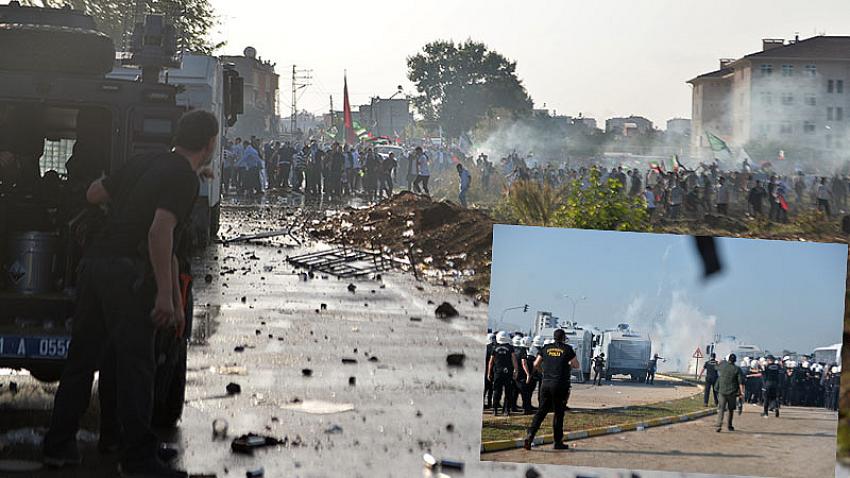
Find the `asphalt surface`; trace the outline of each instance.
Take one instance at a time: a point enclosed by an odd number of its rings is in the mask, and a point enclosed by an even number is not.
[[[486,307],[448,289],[415,281],[411,275],[398,272],[383,273],[382,280],[339,280],[319,275],[306,281],[284,261],[286,256],[330,247],[314,243],[300,246],[288,239],[276,238],[248,243],[211,246],[195,259],[196,322],[188,362],[189,370],[184,417],[175,433],[163,435],[183,452],[178,465],[196,476],[244,477],[247,470],[264,467],[266,477],[398,477],[424,476],[523,477],[530,464],[479,462]],[[40,384],[26,375],[0,375],[0,470],[12,460],[39,461],[39,443],[49,416],[55,384]],[[256,207],[226,207],[222,222],[222,236],[278,229],[299,202],[284,198]],[[115,457],[101,456],[96,452],[96,414],[93,410],[85,420],[80,442],[84,466],[72,470],[13,473],[0,471],[0,477],[115,477]],[[258,450],[253,456],[235,455],[229,447],[232,437],[251,432],[287,439],[287,445]],[[532,465],[543,477],[609,477],[632,476],[624,471]],[[443,475],[423,469],[424,454],[465,463],[464,473],[446,469]],[[450,320],[435,319],[434,308],[446,300],[459,310],[460,316]],[[213,440],[211,423],[218,418],[228,421],[228,439]],[[459,352],[467,355],[464,367],[448,367],[446,355]],[[227,396],[224,388],[231,382],[241,385],[240,395]],[[644,477],[687,476],[680,473],[640,473]],[[9,390],[12,381],[19,385],[16,394]],[[357,287],[353,294],[347,290],[351,282]],[[341,359],[355,359],[356,363],[344,364]],[[321,221],[320,211],[311,220]],[[589,465],[609,464],[590,460]],[[645,468],[645,461],[631,464]]]
[[[689,397],[701,390],[697,386],[674,378],[657,375],[652,385],[615,377],[609,382],[603,381],[601,386],[595,386],[590,381],[583,383],[573,383],[569,403],[572,408],[587,409],[597,409],[641,405]],[[535,392],[532,402],[536,404],[537,395]]]
[[[822,409],[793,407],[782,408],[780,418],[761,418],[761,409],[754,405],[746,405],[743,414],[734,418],[735,432],[728,432],[724,426],[722,433],[715,432],[716,415],[691,422],[575,441],[569,451],[555,450],[546,445],[527,451],[522,449],[484,454],[482,460],[598,466],[629,469],[680,470],[703,473],[790,477],[812,476],[822,477],[831,476],[835,469],[835,445],[837,413]]]

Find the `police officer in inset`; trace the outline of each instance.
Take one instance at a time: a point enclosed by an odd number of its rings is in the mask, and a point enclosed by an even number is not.
[[[182,336],[185,323],[174,245],[179,242],[179,232],[187,226],[199,189],[198,171],[209,163],[216,148],[219,125],[214,115],[197,109],[180,118],[172,152],[145,153],[135,157],[108,177],[94,182],[87,191],[87,200],[94,205],[111,201],[112,207],[103,235],[89,248],[78,269],[77,307],[69,356],[55,398],[50,428],[44,440],[44,462],[52,467],[81,463],[76,441],[80,420],[88,407],[94,371],[107,344],[110,340],[115,350],[116,403],[123,447],[119,465],[124,477],[169,478],[187,477],[187,473],[171,470],[157,458],[158,439],[151,429],[155,369],[154,342],[156,329],[165,329]]]
[[[572,367],[578,368],[580,366],[573,348],[565,343],[566,335],[564,329],[555,329],[554,334],[554,343],[544,346],[534,363],[534,369],[542,369],[543,377],[540,392],[541,398],[538,411],[537,411],[527,432],[524,442],[524,449],[530,450],[536,433],[549,412],[554,410],[553,425],[555,449],[568,449],[567,445],[563,443],[563,423],[567,398],[570,387],[570,375]]]
[[[769,354],[766,358],[767,364],[762,372],[763,381],[762,383],[763,399],[764,403],[762,416],[767,418],[771,403],[776,417],[779,417],[779,407],[780,403],[778,395],[784,376],[784,372],[781,366],[775,362],[775,357]]]
[[[717,385],[716,387],[717,379],[717,367],[718,363],[715,353],[711,353],[709,360],[705,363],[700,375],[701,377],[704,372],[705,374],[704,405],[708,407],[709,401],[709,390],[712,393],[715,406],[718,406]]]
[[[592,359],[593,365],[593,371],[594,375],[593,380],[595,386],[601,386],[601,382],[604,374],[605,366],[605,353],[601,353]]]
[[[534,390],[539,380],[534,371],[534,362],[537,356],[537,350],[531,337],[523,337],[523,345],[527,348],[528,352],[525,357],[525,369],[527,374],[525,382],[523,400],[526,415],[536,411],[538,409],[532,405],[532,398]],[[529,403],[526,408],[525,403]]]
[[[496,345],[496,338],[494,333],[487,333],[487,342],[488,342],[486,350],[485,367],[485,382],[484,395],[485,401],[484,408],[487,409],[492,408],[493,396],[493,383],[489,376],[489,363]]]
[[[739,399],[743,400],[744,392],[745,376],[743,371],[739,367],[735,365],[737,358],[735,354],[730,354],[727,360],[719,363],[717,367],[718,377],[717,387],[719,400],[716,427],[716,431],[720,433],[723,422],[724,414],[728,411],[728,431],[734,431],[733,422],[733,418],[736,407],[736,403]]]
[[[516,408],[511,411],[521,412],[518,408],[518,397],[522,398],[523,405],[521,411],[526,415],[532,414],[531,395],[531,391],[529,388],[529,380],[531,367],[528,366],[528,353],[531,343],[530,337],[520,337],[518,336],[514,338],[514,345],[518,360],[517,375],[515,383],[513,403]]]
[[[493,354],[488,365],[488,375],[493,383],[494,389],[494,393],[493,412],[495,416],[499,415],[499,406],[504,394],[504,400],[502,407],[503,413],[508,416],[514,405],[510,398],[512,393],[511,388],[517,376],[517,370],[518,366],[517,359],[514,349],[511,343],[511,339],[505,331],[499,331],[496,335],[496,345],[493,350]]]
[[[654,384],[654,380],[657,367],[657,363],[659,359],[663,361],[665,358],[661,357],[656,353],[650,361],[649,360],[648,366],[646,383],[650,384]]]

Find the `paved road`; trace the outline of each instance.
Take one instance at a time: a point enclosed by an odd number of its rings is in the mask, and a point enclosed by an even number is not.
[[[573,383],[569,404],[573,409],[596,409],[629,406],[634,406],[663,401],[689,397],[698,392],[699,388],[692,384],[673,378],[657,376],[654,385],[644,384],[625,379],[621,380],[616,378],[609,382],[605,382],[600,386],[595,386],[590,383]],[[536,393],[533,400],[536,405]]]
[[[753,405],[747,405],[743,415],[735,417],[736,431],[716,433],[714,429],[715,417],[708,417],[697,421],[576,441],[570,451],[557,451],[546,445],[527,452],[523,449],[484,454],[482,460],[600,466],[629,469],[681,470],[702,473],[731,474],[785,477],[820,476],[832,476],[835,469],[835,445],[837,413],[824,410],[793,407],[783,408],[780,418],[761,418],[759,409]]]

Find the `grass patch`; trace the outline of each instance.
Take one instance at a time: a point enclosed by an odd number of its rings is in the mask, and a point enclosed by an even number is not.
[[[593,428],[626,424],[694,412],[706,409],[703,404],[701,392],[690,397],[680,399],[637,406],[575,411],[566,413],[564,424],[564,433]],[[482,442],[517,439],[523,438],[532,419],[533,415],[511,417],[507,419],[486,414],[483,418],[482,435]],[[550,413],[537,435],[549,435],[553,433],[551,425],[552,419]]]

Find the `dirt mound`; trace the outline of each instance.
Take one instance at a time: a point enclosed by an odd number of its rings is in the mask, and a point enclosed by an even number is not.
[[[347,209],[314,226],[310,233],[317,238],[334,243],[343,243],[358,247],[385,251],[400,259],[413,262],[417,272],[438,280],[450,281],[466,292],[472,292],[486,300],[486,294],[480,290],[488,287],[491,256],[493,220],[483,212],[467,209],[448,201],[435,202],[424,196],[404,191],[367,209]]]

